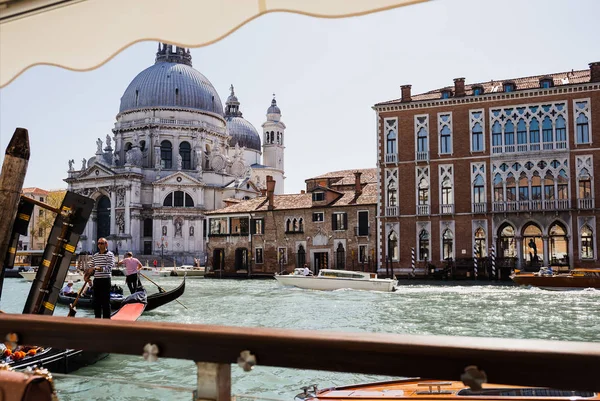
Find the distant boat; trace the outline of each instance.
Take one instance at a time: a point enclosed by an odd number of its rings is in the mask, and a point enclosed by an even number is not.
[[[600,289],[600,269],[574,269],[567,273],[554,273],[550,268],[541,268],[539,272],[531,273],[527,273],[517,272],[510,277],[516,284],[520,285],[537,287],[542,289],[559,291],[572,290],[578,290],[590,288]]]
[[[190,265],[182,265],[171,270],[170,276],[176,276],[199,277],[203,277],[206,272],[204,267],[198,267]]]
[[[78,272],[73,272],[69,271],[66,276],[65,278],[65,282],[71,281],[76,282],[83,281],[83,274]],[[21,277],[22,277],[28,281],[33,281],[37,275],[37,271],[33,270],[32,271],[28,271],[20,272]]]
[[[302,267],[294,270],[294,274],[286,275],[275,274],[276,281],[285,286],[293,286],[306,289],[323,290],[349,289],[379,291],[389,292],[394,291],[397,284],[397,280],[389,279],[378,279],[376,273],[343,270],[321,269],[317,276],[304,276]]]

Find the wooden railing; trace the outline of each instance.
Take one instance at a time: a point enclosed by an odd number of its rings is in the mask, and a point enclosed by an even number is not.
[[[600,343],[569,342],[488,338],[407,335],[313,331],[150,322],[123,322],[98,319],[57,317],[32,315],[0,314],[0,334],[17,333],[20,344],[34,344],[59,348],[82,349],[88,351],[135,355],[142,355],[146,343],[157,345],[158,357],[192,360],[198,364],[199,386],[212,376],[212,386],[221,390],[220,396],[216,393],[205,394],[206,398],[224,400],[229,393],[231,364],[248,362],[248,352],[256,358],[256,365],[385,375],[432,378],[442,380],[459,380],[466,366],[474,365],[486,372],[489,381],[494,383],[550,387],[569,390],[600,391],[600,382],[597,375],[600,370]],[[201,372],[209,372],[200,381]]]

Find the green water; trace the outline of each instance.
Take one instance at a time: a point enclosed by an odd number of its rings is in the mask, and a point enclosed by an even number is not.
[[[187,280],[185,293],[180,299],[189,309],[174,303],[144,314],[140,320],[246,326],[339,331],[362,333],[370,332],[431,335],[457,335],[483,337],[518,338],[600,342],[600,291],[550,292],[507,285],[432,285],[428,284],[402,285],[395,294],[347,290],[324,292],[279,287],[275,280],[255,281],[214,280],[200,278]],[[151,383],[155,385],[194,387],[196,371],[192,361],[161,359],[154,363],[145,362],[141,357],[113,355],[95,365],[79,370],[74,377],[57,379],[60,400],[191,400],[190,392],[151,388],[136,383]],[[383,379],[375,376],[263,367],[259,365],[251,372],[246,373],[236,366],[232,366],[232,393],[239,395],[243,394],[282,400],[292,400],[302,386],[317,383],[322,387]],[[21,313],[30,284],[20,279],[6,279],[0,307],[7,312]],[[161,278],[159,284],[167,289],[174,288],[180,281],[176,278]],[[57,307],[55,314],[62,316],[67,314],[67,308]],[[93,316],[88,312],[80,310],[77,318]],[[144,283],[149,290],[152,284]],[[112,280],[122,284],[124,280]],[[87,380],[88,376],[99,380]]]

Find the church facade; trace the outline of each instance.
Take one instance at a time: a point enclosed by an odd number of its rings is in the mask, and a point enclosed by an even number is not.
[[[242,117],[239,101],[232,86],[224,108],[216,90],[206,77],[193,68],[190,50],[159,43],[154,64],[137,75],[124,92],[111,136],[96,141],[97,149],[94,156],[82,160],[78,169],[73,159],[69,160],[68,190],[93,198],[96,204],[80,242],[82,251],[95,252],[97,238],[104,237],[109,240],[109,249],[120,252],[128,250],[137,255],[160,255],[176,257],[178,261],[188,263],[194,258],[205,260],[205,212],[223,207],[223,199],[249,199],[258,196],[266,187],[266,176],[274,176],[280,184],[274,191],[279,194],[284,192],[284,136],[286,127],[281,120],[281,112],[274,97],[267,111],[267,120],[263,125],[263,141],[253,125]]]

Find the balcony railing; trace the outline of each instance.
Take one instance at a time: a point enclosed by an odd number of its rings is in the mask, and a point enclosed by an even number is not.
[[[498,145],[492,146],[492,154],[497,155],[511,153],[520,153],[530,151],[536,152],[542,150],[547,152],[550,151],[560,150],[564,150],[568,149],[568,145],[566,141],[561,141],[557,142],[549,142],[529,144],[522,144]]]
[[[416,160],[419,161],[429,161],[429,152],[427,151],[417,151],[416,154]]]
[[[510,201],[506,202],[502,201],[497,201],[493,202],[493,212],[519,212],[530,211],[553,210],[569,210],[571,206],[570,199],[559,199],[557,200],[532,200]]]
[[[417,215],[429,215],[430,213],[430,205],[417,205]]]
[[[454,204],[441,204],[440,207],[441,214],[454,214]]]
[[[398,210],[397,206],[392,206],[390,207],[386,207],[386,216],[397,216],[398,212]]]
[[[587,198],[583,199],[578,199],[578,208],[581,209],[593,209],[595,204],[594,199],[595,198]]]
[[[472,209],[473,213],[486,213],[487,211],[487,207],[486,203],[482,202],[478,203],[473,203],[472,205]]]
[[[397,154],[391,153],[385,155],[385,162],[388,163],[393,163],[397,162]]]

